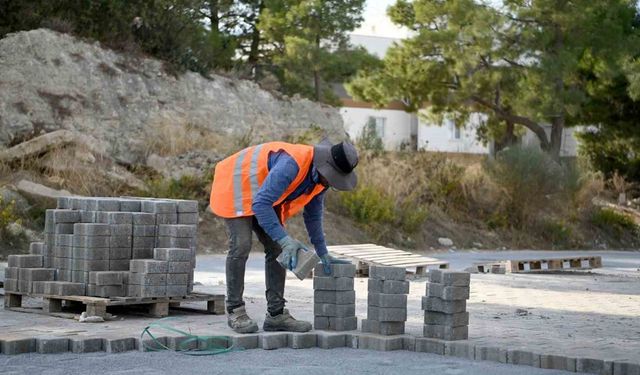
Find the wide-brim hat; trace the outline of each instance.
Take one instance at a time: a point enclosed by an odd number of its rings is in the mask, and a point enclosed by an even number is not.
[[[318,171],[328,182],[330,187],[343,191],[349,191],[354,190],[357,184],[357,176],[354,170],[358,163],[358,156],[357,151],[351,143],[347,142],[342,142],[334,145],[326,138],[314,146],[314,154],[313,163]]]

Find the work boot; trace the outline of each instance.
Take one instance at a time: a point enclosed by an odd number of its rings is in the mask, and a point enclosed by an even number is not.
[[[228,315],[228,323],[229,327],[233,329],[237,333],[253,333],[258,331],[258,324],[247,315],[245,307],[241,306],[233,310]]]
[[[311,331],[312,327],[311,323],[304,321],[299,321],[292,317],[289,312],[288,309],[284,309],[282,314],[276,316],[272,316],[267,312],[263,327],[264,331],[279,331],[302,332],[306,332]]]

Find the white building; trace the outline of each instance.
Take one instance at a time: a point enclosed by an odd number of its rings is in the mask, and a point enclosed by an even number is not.
[[[477,129],[484,119],[482,114],[473,114],[467,123],[462,125],[456,124],[449,120],[445,120],[443,124],[434,123],[412,114],[405,112],[402,102],[398,101],[391,102],[381,109],[374,109],[370,103],[357,101],[350,97],[342,85],[336,85],[334,90],[341,99],[342,105],[340,112],[343,118],[346,130],[350,137],[355,140],[361,137],[363,130],[368,123],[374,123],[377,134],[382,140],[384,146],[386,150],[419,149],[430,151],[479,154],[490,154],[494,148],[491,143],[485,145],[477,139]],[[365,35],[351,34],[350,39],[353,45],[362,46],[379,58],[383,58],[388,48],[402,39]],[[577,141],[574,135],[576,129],[570,128],[564,130],[560,156],[575,156],[577,152]],[[540,145],[537,136],[528,129],[520,141],[523,145]],[[547,135],[550,136],[550,127],[546,127]]]

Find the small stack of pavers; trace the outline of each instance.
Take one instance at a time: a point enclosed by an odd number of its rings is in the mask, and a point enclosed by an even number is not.
[[[372,333],[383,335],[397,335],[404,334],[405,330],[405,323],[407,319],[407,295],[409,292],[409,283],[406,279],[406,269],[402,267],[371,266],[369,270],[368,291],[368,310],[367,319],[363,320],[362,325],[362,331]]]
[[[7,281],[5,291],[29,294],[62,295],[86,295],[102,297],[143,296],[184,296],[193,290],[193,271],[195,267],[196,239],[198,216],[198,201],[140,198],[114,198],[64,197],[58,199],[58,209],[46,210],[44,243],[31,243],[29,255],[11,255],[5,273]],[[159,260],[166,263],[163,273],[163,288],[156,288],[156,293],[139,292],[134,288],[128,288],[131,262],[143,259],[153,261],[155,248],[179,248],[181,252],[180,260]],[[137,292],[132,295],[128,293],[130,289]]]
[[[470,291],[470,274],[466,272],[458,272],[442,270],[429,270],[429,281],[426,285],[426,296],[422,298],[422,308],[425,312],[423,333],[425,337],[448,340],[448,341],[468,339],[469,314],[466,310],[466,301],[469,297]]]
[[[356,330],[358,325],[355,313],[355,301],[354,279],[356,270],[356,266],[352,264],[331,264],[332,271],[330,275],[325,274],[323,265],[320,263],[315,266],[313,283],[314,291],[314,328],[318,330],[345,331]]]
[[[128,295],[132,297],[156,297],[167,296],[171,297],[187,295],[189,286],[189,272],[192,268],[191,257],[191,251],[188,249],[176,248],[156,248],[154,251],[154,259],[139,259],[131,261],[131,269],[128,276],[127,285]]]

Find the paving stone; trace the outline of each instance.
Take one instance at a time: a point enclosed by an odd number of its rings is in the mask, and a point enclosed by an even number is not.
[[[178,274],[187,273],[189,274],[193,269],[193,265],[189,262],[168,262],[168,273],[171,274]]]
[[[109,250],[109,259],[112,260],[130,260],[132,255],[132,249],[129,247],[110,247]]]
[[[188,294],[188,285],[167,285],[166,288],[166,295],[170,297],[175,297],[184,296]]]
[[[469,286],[471,279],[471,274],[468,272],[450,271],[446,270],[432,269],[429,272],[429,282],[447,285],[448,286]]]
[[[150,338],[148,339],[139,340],[139,351],[144,352],[157,351],[164,350],[168,347],[167,342],[168,338],[164,336],[157,337],[156,335],[155,340]]]
[[[35,338],[6,338],[0,339],[0,353],[7,355],[11,355],[27,353],[31,353],[36,351],[36,342]]]
[[[520,365],[530,366],[540,368],[540,356],[539,354],[524,350],[511,350],[507,350],[507,363],[513,364]]]
[[[143,285],[167,285],[167,274],[162,273],[139,273],[131,272],[128,279],[128,284]]]
[[[455,340],[464,340],[468,339],[468,326],[454,327],[443,325],[432,325],[426,324],[423,328],[423,334],[425,337],[441,339],[452,341]]]
[[[140,200],[128,199],[119,199],[120,205],[120,211],[125,212],[140,212],[141,210],[141,202]]]
[[[303,280],[311,275],[312,271],[317,263],[321,261],[316,252],[311,250],[306,251],[299,251],[298,256],[297,263],[295,269],[292,271],[296,276],[299,280]],[[278,257],[278,261],[282,264],[282,254]]]
[[[418,337],[415,341],[415,351],[417,352],[438,354],[439,355],[444,355],[445,345],[445,341],[437,339],[428,338],[424,338]]]
[[[171,201],[149,200],[142,200],[141,203],[141,211],[149,213],[177,213],[177,203]]]
[[[446,325],[455,327],[460,326],[465,326],[469,324],[469,313],[467,312],[460,313],[454,314],[448,314],[437,312],[429,311],[425,311],[424,324],[431,324]]]
[[[497,347],[486,346],[478,345],[475,350],[475,360],[483,360],[503,363],[507,363],[507,350]]]
[[[111,212],[101,211],[97,212],[95,216],[98,223],[105,223],[111,225],[111,234],[120,234],[124,231],[126,235],[127,229],[127,225],[129,234],[131,234],[131,226],[133,223],[133,215],[129,212]]]
[[[156,235],[156,228],[158,228],[154,225],[133,225],[132,229],[132,233],[134,237],[138,236],[141,237],[155,237]]]
[[[136,248],[134,247],[131,251],[131,259],[153,259],[153,249],[152,247],[146,248]],[[134,236],[134,244],[136,239]]]
[[[155,221],[157,225],[168,224],[177,224],[178,220],[178,216],[177,213],[167,213],[165,214],[161,213],[157,213],[159,214],[155,214]]]
[[[120,203],[118,199],[112,198],[98,198],[97,200],[96,198],[96,203],[95,210],[98,211],[120,211]]]
[[[407,295],[403,294],[395,294],[373,293],[368,293],[368,305],[372,306],[381,307],[388,308],[386,307],[399,308],[407,308]]]
[[[346,346],[346,335],[344,334],[328,332],[316,332],[317,338],[317,345],[319,348],[326,349],[342,348]]]
[[[53,249],[53,255],[54,257],[67,258],[72,258],[73,256],[73,247],[71,246],[55,246]]]
[[[36,338],[36,349],[37,353],[43,354],[62,353],[68,352],[70,346],[68,338],[57,338],[53,337],[49,338],[45,337],[40,338]]]
[[[73,271],[72,274],[72,279],[71,281],[75,283],[83,283],[85,284],[89,282],[89,272],[81,271]]]
[[[441,299],[437,297],[428,297],[422,296],[422,310],[428,311],[439,312],[450,314],[461,313],[466,311],[466,300],[446,301]]]
[[[168,262],[164,261],[155,260],[149,259],[135,259],[130,261],[130,271],[136,273],[159,273],[166,274],[168,271]]]
[[[8,267],[27,268],[43,268],[43,256],[39,255],[8,255]]]
[[[73,239],[73,247],[96,248],[109,248],[110,244],[110,236],[78,235],[75,235]]]
[[[158,236],[165,236],[183,238],[190,238],[196,236],[197,232],[197,225],[184,225],[176,224],[174,225],[158,225],[157,232]]]
[[[19,272],[20,268],[16,267],[6,267],[4,270],[5,279],[12,279],[17,280],[19,277]],[[354,299],[355,297],[355,291],[354,293]]]
[[[357,316],[350,316],[348,317],[328,317],[329,322],[329,326],[328,330],[337,331],[348,331],[357,330],[358,326],[357,321]]]
[[[75,283],[63,281],[52,281],[48,282],[44,282],[44,291],[46,295],[56,295],[60,296],[77,295],[85,295],[85,284],[79,283]]]
[[[444,354],[447,356],[451,356],[469,359],[474,361],[475,357],[475,345],[468,341],[445,341],[445,350]]]
[[[72,247],[73,245],[73,241],[74,235],[72,234],[60,234],[55,236],[56,245],[67,246]]]
[[[133,226],[130,224],[117,224],[111,223],[110,225],[109,223],[110,229],[110,236],[127,237],[131,237],[133,234]],[[119,214],[127,214],[125,213],[116,213]]]
[[[44,281],[34,281],[33,283],[32,281],[31,292],[31,293],[40,295],[44,294]]]
[[[314,268],[314,275],[320,277],[351,277],[351,278],[355,277],[356,267],[354,264],[331,264],[331,273],[327,275],[324,271],[324,267],[323,267],[322,263],[317,263]]]
[[[389,280],[406,281],[406,268],[402,267],[382,266],[369,266],[369,277],[375,279],[385,280]]]
[[[32,293],[32,282],[27,280],[19,280],[17,281],[18,285],[18,292],[25,293]]]
[[[19,292],[18,280],[16,279],[5,279],[4,282],[4,290],[7,292]]]
[[[187,273],[168,273],[166,281],[167,285],[184,285],[188,284],[189,280],[189,274]]]
[[[177,206],[177,212],[180,213],[197,213],[198,211],[198,201],[192,200],[176,200]]]
[[[169,261],[173,262],[180,261],[191,261],[191,249],[175,248],[155,248],[153,252],[153,258],[157,260]]]
[[[131,236],[111,236],[109,239],[109,246],[112,247],[132,247],[133,243],[133,237]]]
[[[133,212],[132,215],[132,219],[134,226],[139,225],[151,225],[155,226],[156,222],[156,220],[155,215],[151,213]]]
[[[407,308],[384,308],[372,306],[368,306],[367,314],[367,318],[372,320],[376,320],[382,322],[401,322],[406,321],[407,317]]]
[[[191,225],[197,225],[199,222],[199,214],[197,213],[178,213],[177,220],[178,218],[178,224]]]
[[[129,351],[136,350],[138,349],[137,344],[137,339],[133,337],[126,337],[128,338],[107,339],[103,339],[103,346],[104,350],[108,353],[117,353]]]
[[[145,285],[127,284],[127,296],[136,297],[140,297],[144,298],[149,297],[162,297],[167,295],[167,285],[150,286],[152,285]]]
[[[314,315],[318,316],[339,317],[349,317],[355,315],[355,304],[348,304],[342,305],[332,304],[328,304],[314,303]]]
[[[608,363],[602,359],[582,358],[576,358],[576,372],[586,373],[601,374],[613,374],[613,368],[612,363]]]
[[[345,291],[334,291],[318,290],[314,290],[314,302],[317,303],[343,304],[355,304],[356,300],[355,290]]]
[[[574,372],[576,371],[576,358],[574,358],[558,355],[554,355],[540,354],[540,368],[547,369],[553,369]]]
[[[126,288],[122,285],[103,285],[87,284],[86,288],[87,292],[86,294],[90,296],[103,297],[122,297],[126,296]]]
[[[399,294],[409,294],[409,281],[386,280],[370,279],[368,281],[368,292],[371,293]]]
[[[469,299],[469,287],[464,287],[444,286],[444,284],[428,283],[426,285],[426,293],[427,297],[437,297],[447,301],[456,300],[464,300]]]
[[[59,269],[57,270],[56,281],[64,281],[71,282],[71,275],[72,271],[70,270],[63,269]]]
[[[288,347],[294,349],[300,349],[313,348],[317,346],[317,334],[313,332],[308,332],[304,333],[289,333],[287,339]]]
[[[158,236],[156,242],[156,247],[161,248],[190,248],[196,245],[196,239],[191,237],[180,238],[174,237],[162,236]]]
[[[123,285],[123,272],[104,271],[100,272],[89,272],[89,283],[97,285]]]
[[[73,259],[71,258],[53,258],[53,268],[61,269],[65,270],[69,270],[69,271],[73,269]]]
[[[403,335],[403,350],[414,352],[415,352],[416,348],[416,337],[411,335]]]
[[[55,224],[55,228],[54,233],[58,235],[59,234],[74,234],[74,224],[70,223],[57,223],[59,224]]]
[[[72,259],[72,270],[77,271],[109,271],[109,260],[98,260],[76,259]]]
[[[56,224],[61,223],[75,223],[79,222],[80,218],[79,211],[72,210],[68,209],[53,209],[53,219]]]
[[[314,329],[317,330],[329,330],[329,317],[321,316],[315,316],[314,319]]]
[[[29,254],[32,255],[43,255],[45,246],[43,242],[31,242],[29,248]]]
[[[118,260],[110,259],[109,262],[109,271],[128,271],[129,269],[130,263],[129,265],[130,260],[126,259],[122,259]]]
[[[363,319],[362,322],[362,331],[365,332],[374,333],[384,335],[399,335],[405,333],[405,322],[381,322],[376,320],[368,319]]]
[[[339,291],[354,290],[354,279],[352,278],[341,277],[337,278],[331,277],[313,277],[313,286],[314,290],[326,290]]]
[[[393,336],[386,336],[368,333],[364,333],[359,336],[358,343],[358,349],[364,349],[382,351],[403,350],[403,337]]]
[[[79,211],[80,213],[80,223],[97,223],[96,217],[97,215],[97,211]]]
[[[259,338],[259,347],[265,350],[270,350],[284,348],[288,347],[288,333],[263,333]]]
[[[198,347],[198,342],[194,340],[188,336],[182,336],[178,337],[167,337],[167,346],[173,350],[182,351],[197,349]]]
[[[257,349],[259,346],[259,334],[244,334],[242,335],[236,335],[232,336],[232,342],[233,348],[238,349]]]
[[[73,250],[73,259],[94,260],[110,260],[110,248],[100,248],[74,247]]]
[[[87,353],[103,351],[103,340],[104,339],[100,338],[73,337],[75,338],[70,338],[70,350],[74,353]]]
[[[73,234],[83,236],[110,236],[110,228],[108,224],[92,223],[76,223],[73,227]]]
[[[618,361],[613,361],[613,375],[640,375],[640,363],[634,363]]]
[[[57,209],[71,209],[73,208],[72,205],[71,197],[58,197],[57,200]]]

